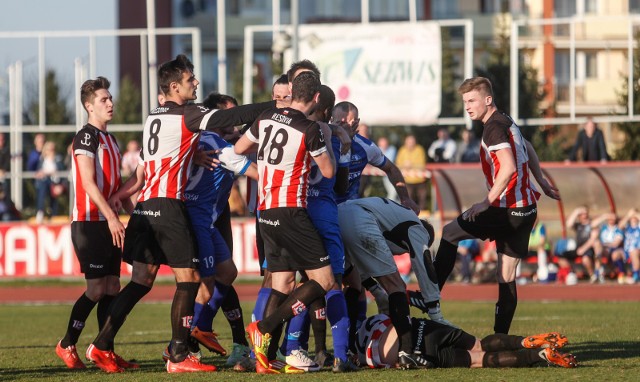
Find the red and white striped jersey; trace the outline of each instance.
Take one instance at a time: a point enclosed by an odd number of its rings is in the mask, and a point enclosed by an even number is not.
[[[502,149],[510,149],[515,160],[516,170],[502,194],[491,205],[495,207],[511,208],[522,207],[535,204],[540,195],[530,181],[530,177],[528,165],[528,155],[524,139],[519,128],[510,117],[501,112],[495,111],[484,125],[480,153],[482,169],[489,189],[493,186],[496,177],[500,170],[500,163],[495,152]]]
[[[369,317],[363,322],[357,332],[356,347],[360,363],[366,365],[370,368],[388,368],[392,366],[384,363],[381,359],[380,338],[392,325],[391,319],[386,314],[378,314]]]
[[[199,131],[244,124],[253,121],[263,111],[274,106],[274,101],[263,103],[240,106],[223,110],[212,110],[200,104],[191,104],[179,105],[174,102],[168,101],[164,105],[153,110],[147,118],[143,130],[143,148],[141,154],[144,164],[145,184],[138,198],[138,202],[160,197],[184,200],[184,193],[194,153],[199,141]]]
[[[74,155],[72,165],[72,172],[74,195],[72,221],[102,221],[106,220],[96,205],[90,198],[83,186],[80,172],[78,168],[77,159],[78,155],[85,155],[94,159],[95,182],[105,199],[109,199],[121,185],[121,154],[114,136],[87,123],[74,137],[72,146]]]
[[[306,207],[308,180],[311,158],[322,154],[327,150],[323,136],[318,124],[307,119],[303,113],[295,109],[289,108],[271,110],[262,114],[245,134],[252,141],[258,144],[257,160],[259,175],[259,193],[260,199],[258,210],[263,210],[281,207]]]

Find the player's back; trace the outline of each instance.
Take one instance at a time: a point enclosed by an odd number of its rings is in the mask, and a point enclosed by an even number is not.
[[[306,203],[308,183],[308,174],[310,169],[311,155],[317,155],[327,148],[324,144],[314,145],[321,135],[317,123],[308,120],[302,112],[291,108],[285,108],[268,111],[262,114],[256,125],[257,129],[252,127],[251,133],[256,134],[259,142],[258,147],[257,159],[260,182],[259,188],[260,196],[260,210],[282,207],[306,207]]]
[[[138,201],[143,201],[153,198],[162,197],[182,200],[190,169],[192,157],[199,139],[198,130],[193,131],[187,128],[185,120],[185,114],[198,113],[194,109],[195,105],[178,105],[168,101],[164,107],[155,108],[147,118],[143,130],[143,146],[141,155],[144,161],[145,179],[145,184],[139,197]]]
[[[386,163],[386,158],[378,146],[368,139],[356,133],[353,139],[351,149],[351,160],[349,166],[349,184],[347,192],[341,195],[337,195],[337,202],[341,203],[345,201],[357,198],[358,194],[361,176],[363,171],[368,164],[380,168]]]

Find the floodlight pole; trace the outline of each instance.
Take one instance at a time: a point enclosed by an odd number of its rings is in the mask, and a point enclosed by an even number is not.
[[[156,37],[155,28],[156,30],[155,17],[155,0],[146,0],[147,22],[147,27],[149,63],[149,87],[147,90],[150,103],[150,108],[153,109],[157,106],[157,95],[158,91],[157,76],[157,58]]]
[[[217,0],[217,40],[218,62],[218,92],[221,94],[227,94],[227,69],[226,34],[226,23],[225,18],[226,14],[225,5],[225,0]]]

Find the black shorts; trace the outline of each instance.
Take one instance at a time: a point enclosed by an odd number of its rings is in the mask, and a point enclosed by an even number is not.
[[[120,276],[122,256],[121,249],[113,245],[113,241],[107,221],[75,221],[71,223],[71,235],[73,246],[81,268],[81,272],[84,273],[86,279],[94,279],[109,276]]]
[[[537,217],[537,205],[534,204],[526,207],[514,208],[507,208],[491,207],[477,216],[473,222],[468,220],[463,219],[461,214],[457,219],[459,226],[465,231],[475,237],[484,240],[495,240],[497,252],[516,258],[525,258],[528,253],[528,248],[529,238]]]
[[[264,243],[267,265],[267,269],[272,272],[285,271],[296,271],[317,269],[330,264],[329,257],[325,250],[320,236],[304,208],[276,208],[259,211],[259,227]]]
[[[154,198],[137,204],[126,228],[123,259],[130,264],[135,261],[147,264],[166,264],[173,268],[198,268],[199,261],[196,242],[186,210],[185,204],[181,200],[166,198]]]
[[[264,246],[264,241],[261,234],[259,220],[256,216],[255,230],[256,236],[256,247],[257,251],[260,270],[260,275],[264,277],[265,267],[265,262],[266,258]]]
[[[471,350],[475,344],[476,338],[460,329],[446,325],[427,319],[412,318],[412,335],[415,348],[421,352],[426,359],[433,363],[438,367],[447,368],[456,366],[456,350]]]

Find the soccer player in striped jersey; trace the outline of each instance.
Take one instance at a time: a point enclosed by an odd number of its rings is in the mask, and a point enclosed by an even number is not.
[[[166,365],[168,372],[172,373],[216,370],[215,366],[203,364],[187,351],[195,300],[200,284],[197,247],[184,202],[186,185],[191,168],[192,158],[199,140],[199,132],[221,126],[233,126],[253,121],[261,112],[274,106],[274,102],[242,106],[225,110],[215,110],[190,102],[196,99],[196,90],[199,82],[193,73],[193,65],[185,55],[178,55],[175,59],[164,63],[158,69],[158,81],[165,99],[164,105],[153,110],[148,117],[143,128],[143,165],[137,167],[136,177],[132,177],[111,200],[115,206],[142,188],[127,227],[123,258],[133,266],[131,282],[120,292],[112,304],[107,322],[87,351],[87,357],[106,372],[121,372],[122,368],[113,362],[113,357],[108,347],[129,313],[135,305],[151,288],[161,264],[168,264],[174,272],[177,285],[171,310],[172,336],[170,357]]]
[[[532,174],[546,195],[554,199],[560,199],[558,191],[543,176],[536,153],[532,146],[522,135],[519,128],[509,116],[497,109],[493,97],[492,85],[488,79],[481,77],[476,77],[465,80],[458,90],[462,97],[465,109],[472,120],[482,122],[483,131],[480,151],[482,170],[486,180],[488,193],[485,199],[473,205],[456,219],[447,224],[444,228],[434,264],[441,290],[444,285],[455,264],[458,241],[474,238],[495,240],[498,254],[497,278],[499,283],[499,296],[496,305],[494,331],[498,333],[508,333],[517,306],[517,298],[515,278],[517,265],[527,254],[529,237],[537,216],[537,200],[540,195],[530,181],[530,173]]]
[[[530,367],[544,363],[566,368],[574,368],[578,366],[576,358],[571,354],[557,351],[568,344],[567,337],[557,332],[546,333],[525,337],[498,333],[489,335],[481,339],[459,329],[430,320],[411,317],[411,335],[415,344],[415,350],[423,355],[429,364],[428,368],[448,368],[457,367],[480,368]],[[359,361],[370,368],[385,368],[394,367],[398,361],[399,336],[390,318],[382,313],[368,318],[363,323],[358,332],[357,346]]]
[[[245,153],[258,149],[258,166],[260,189],[259,221],[264,240],[268,268],[272,275],[272,290],[266,305],[264,318],[249,325],[247,329],[256,356],[258,373],[280,373],[273,365],[283,322],[304,312],[312,301],[323,297],[333,286],[335,282],[323,244],[306,211],[306,197],[311,156],[315,161],[322,175],[331,179],[335,173],[335,160],[317,123],[309,120],[307,116],[316,105],[320,84],[319,78],[313,72],[303,72],[293,79],[291,107],[264,112],[234,146],[237,153]],[[305,270],[310,280],[300,287],[293,290],[295,272]],[[268,347],[273,338],[275,347]]]
[[[72,309],[66,334],[56,347],[56,353],[70,369],[84,369],[86,365],[79,359],[75,346],[84,327],[86,320],[96,304],[99,328],[103,327],[107,317],[107,308],[120,289],[119,281],[122,249],[125,229],[118,216],[108,203],[108,199],[117,191],[121,184],[120,166],[121,156],[115,137],[107,132],[107,126],[113,116],[113,101],[109,91],[110,83],[105,77],[99,77],[94,80],[86,80],[81,87],[81,101],[88,116],[88,121],[76,135],[73,140],[73,159],[72,168],[74,193],[71,233],[75,252],[86,280],[86,290],[75,303]],[[115,362],[121,367],[133,367],[138,366],[127,362],[113,352]],[[109,350],[113,350],[113,342],[109,342]]]

